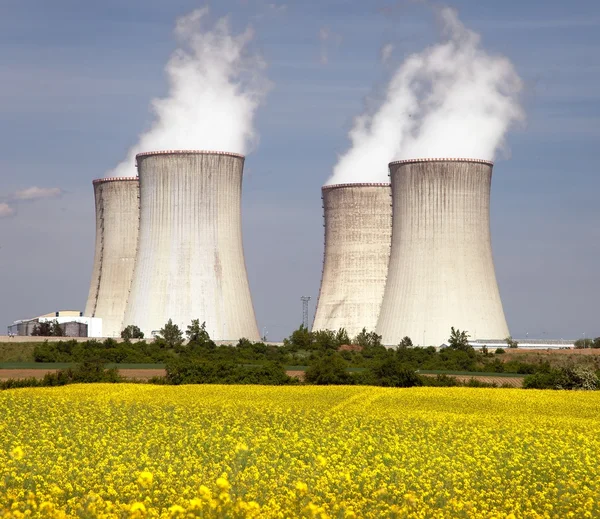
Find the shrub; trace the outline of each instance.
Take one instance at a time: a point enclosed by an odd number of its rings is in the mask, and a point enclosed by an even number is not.
[[[414,370],[404,366],[397,358],[391,357],[376,365],[370,369],[375,384],[380,386],[389,387],[405,387],[422,386],[421,378],[416,374]]]
[[[495,354],[505,354],[505,350],[502,348],[498,348],[495,350]]]
[[[550,370],[546,372],[539,372],[525,377],[523,387],[527,389],[548,389],[585,390],[595,390],[600,388],[600,381],[595,371],[589,368],[582,366],[564,367]]]
[[[317,385],[346,385],[353,384],[355,381],[351,374],[347,372],[346,364],[342,357],[335,352],[334,354],[326,355],[319,357],[309,366],[305,373],[305,381]]]
[[[254,366],[241,366],[229,361],[211,362],[201,359],[187,359],[186,361],[174,360],[167,363],[166,368],[166,378],[157,382],[176,385],[187,384],[247,384],[280,385],[292,383],[296,381],[286,375],[283,365],[272,363]]]
[[[138,339],[144,339],[144,334],[138,326],[132,325],[128,325],[121,333],[121,338],[126,339],[124,340],[129,340],[133,338]]]
[[[161,346],[165,347],[172,348],[178,347],[182,345],[184,341],[183,337],[183,333],[177,325],[172,322],[171,318],[164,326],[159,332],[156,338],[156,342]]]

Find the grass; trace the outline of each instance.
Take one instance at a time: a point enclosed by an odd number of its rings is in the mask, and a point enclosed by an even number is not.
[[[0,363],[11,362],[34,362],[34,349],[37,343],[31,342],[0,342]]]

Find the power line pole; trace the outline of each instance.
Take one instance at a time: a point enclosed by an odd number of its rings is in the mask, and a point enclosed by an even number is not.
[[[308,328],[308,323],[309,315],[308,308],[309,302],[311,298],[310,296],[301,296],[301,300],[303,305],[302,322],[303,327]]]

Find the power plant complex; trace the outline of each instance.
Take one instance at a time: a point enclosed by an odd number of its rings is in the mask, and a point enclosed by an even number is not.
[[[509,336],[495,275],[490,238],[490,192],[493,163],[476,159],[418,159],[393,162],[389,165],[391,183],[360,183],[327,185],[322,188],[325,234],[322,278],[312,330],[344,328],[352,338],[365,328],[382,336],[383,344],[396,345],[407,335],[417,345],[441,345],[447,341],[452,326],[469,332],[473,339],[499,340]],[[110,178],[93,181],[96,204],[96,247],[93,272],[85,316],[103,318],[103,336],[118,336],[126,325],[137,325],[148,337],[155,333],[170,319],[183,330],[194,318],[204,322],[211,337],[216,340],[259,339],[246,270],[242,243],[241,196],[244,156],[233,153],[177,150],[139,153],[137,157],[138,178]]]
[[[473,341],[499,341],[509,336],[494,269],[490,232],[490,196],[493,162],[477,159],[435,158],[393,161],[389,165],[391,183],[349,183],[323,186],[324,246],[322,278],[312,331],[345,329],[351,339],[364,329],[379,334],[384,345],[395,346],[406,336],[417,346],[442,346],[448,339],[451,327],[468,331]],[[77,326],[96,336],[118,337],[128,325],[138,326],[147,338],[155,335],[170,319],[184,331],[195,318],[204,323],[211,338],[219,341],[260,340],[248,280],[243,250],[241,204],[244,155],[217,151],[175,150],[142,152],[136,155],[137,177],[104,178],[93,181],[96,212],[96,236],[94,262],[87,304]],[[33,320],[16,321],[12,328],[19,333],[33,329]]]
[[[381,306],[386,281],[391,242],[391,198],[390,183],[354,183],[323,186],[322,191],[325,233],[322,281],[312,330],[345,328],[350,337],[354,337],[364,328],[370,331],[375,329]]]
[[[85,315],[103,318],[103,336],[118,336],[126,325],[137,325],[147,337],[160,330],[169,319],[184,330],[194,318],[206,323],[206,329],[212,338],[218,340],[236,340],[243,337],[258,340],[259,336],[246,271],[242,241],[241,216],[241,193],[244,156],[232,153],[205,151],[178,151],[143,152],[136,156],[139,178],[109,178],[94,181],[96,204],[96,248],[92,278]]]

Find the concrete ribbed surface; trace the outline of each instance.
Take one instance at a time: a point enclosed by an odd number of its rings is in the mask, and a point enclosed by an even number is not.
[[[377,331],[388,345],[398,344],[404,336],[410,337],[414,344],[437,346],[448,341],[451,326],[466,331],[474,338],[481,337],[502,339],[509,335],[496,280],[492,254],[489,221],[489,209],[492,163],[448,159],[444,161],[407,161],[390,164],[393,209],[392,244],[388,275]]]
[[[322,281],[312,330],[345,328],[350,336],[354,337],[365,327],[369,332],[375,329],[383,297],[390,251],[391,235],[391,191],[389,185],[363,184],[359,185],[346,184],[334,186],[326,186],[322,189],[325,227],[325,242]]]
[[[119,337],[121,330],[134,267],[138,235],[139,213],[139,183],[137,178],[103,179],[94,182],[96,214],[96,237],[94,263],[89,293],[84,314],[88,316],[102,318],[102,332],[104,337]]]
[[[203,152],[176,152],[178,153],[142,154],[137,157],[140,182],[140,226],[139,249],[124,323],[138,325],[146,335],[160,329],[170,318],[185,331],[193,318],[205,322],[211,338],[218,340],[236,340],[242,337],[257,340],[259,336],[247,278],[242,241],[241,218],[241,190],[244,159],[240,156]]]

